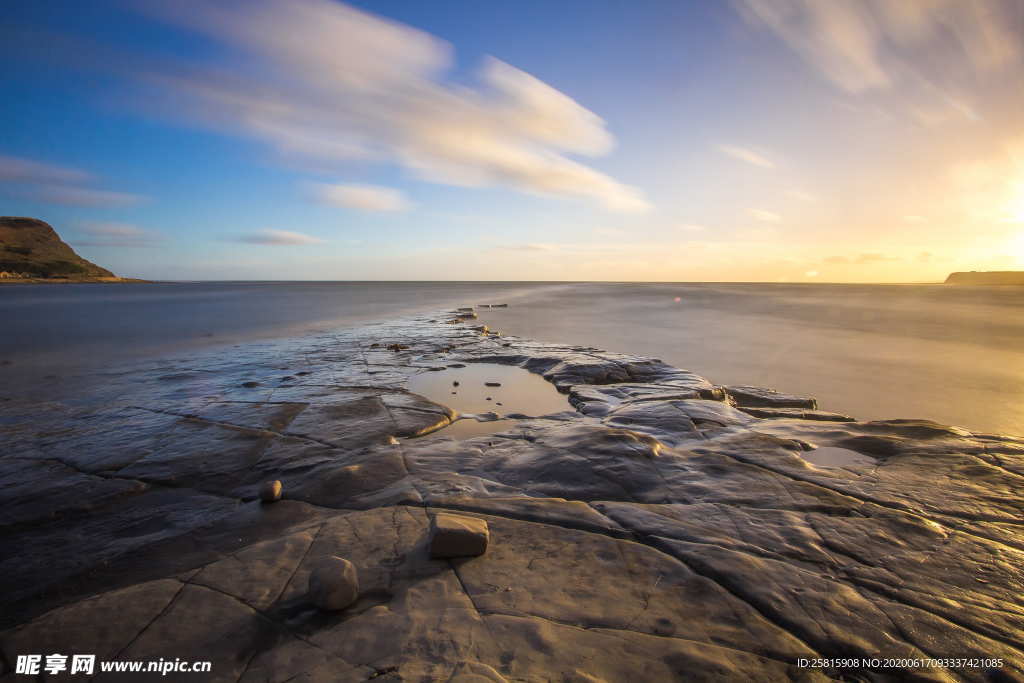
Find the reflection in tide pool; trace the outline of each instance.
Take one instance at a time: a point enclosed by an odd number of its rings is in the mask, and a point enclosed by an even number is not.
[[[802,458],[815,466],[831,468],[836,467],[871,466],[877,463],[873,458],[852,450],[843,448],[826,446],[814,450],[801,453]]]
[[[558,392],[553,385],[537,375],[518,367],[487,363],[470,363],[461,367],[453,366],[441,371],[424,372],[412,378],[407,389],[435,402],[448,406],[460,414],[481,414],[493,412],[500,417],[510,414],[538,416],[572,410],[567,398]],[[515,426],[515,420],[499,420],[483,422],[467,418],[459,420],[452,425],[439,431],[436,435],[460,438],[490,434],[506,430]]]

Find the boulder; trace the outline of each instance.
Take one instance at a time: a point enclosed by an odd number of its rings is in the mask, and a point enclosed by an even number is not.
[[[280,500],[282,493],[282,484],[280,480],[272,480],[264,483],[260,488],[259,495],[260,499],[265,503],[272,503]]]
[[[308,595],[311,602],[321,610],[333,611],[342,610],[355,602],[358,597],[358,579],[355,567],[351,562],[336,556],[331,556],[320,561],[313,569],[309,576],[308,589]]]
[[[489,539],[489,532],[487,522],[477,518],[438,512],[433,518],[429,545],[431,558],[448,558],[478,556],[486,551]]]

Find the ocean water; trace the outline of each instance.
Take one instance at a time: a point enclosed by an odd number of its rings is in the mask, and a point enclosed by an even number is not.
[[[719,384],[751,384],[818,398],[820,408],[847,413],[861,419],[924,418],[975,430],[1024,435],[1024,287],[967,287],[936,285],[878,285],[586,283],[525,295],[511,308],[481,311],[481,318],[493,328],[543,340],[583,344],[659,358],[675,366],[692,370]]]
[[[544,285],[487,283],[385,282],[256,282],[182,283],[125,284],[7,285],[0,287],[0,371],[26,376],[36,373],[73,373],[100,367],[109,368],[125,361],[265,338],[279,338],[395,317],[424,310],[485,303],[488,298],[513,296],[524,291],[544,291]]]
[[[0,395],[47,374],[65,375],[193,349],[223,347],[225,353],[245,353],[232,345],[250,340],[292,336],[428,310],[486,303],[510,303],[508,309],[482,309],[481,320],[497,330],[541,340],[586,345],[656,357],[722,384],[754,384],[817,397],[822,408],[847,413],[861,419],[925,418],[978,430],[1024,435],[1024,287],[961,287],[929,285],[650,284],[642,283],[426,283],[400,282],[304,283],[174,283],[127,285],[33,285],[0,287]]]

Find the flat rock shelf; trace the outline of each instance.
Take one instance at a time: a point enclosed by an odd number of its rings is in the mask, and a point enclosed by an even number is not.
[[[199,659],[212,661],[212,673],[189,681],[575,681],[917,679],[928,680],[1024,680],[1023,440],[916,420],[863,421],[818,409],[815,401],[752,387],[724,387],[654,359],[495,335],[461,312],[419,317],[110,371],[74,398],[4,392],[0,406],[0,542],[0,681],[21,680],[12,670],[17,654],[96,653],[98,660]],[[425,389],[431,375],[476,364],[475,389],[513,397],[517,371],[549,384],[551,405],[511,406],[500,414],[503,429],[467,438],[452,429],[469,409]],[[431,559],[431,518],[446,511],[485,521],[489,539],[482,556]],[[333,555],[350,561],[358,574],[359,599],[341,610],[319,611],[307,595],[310,573]],[[929,659],[1002,660],[1000,668],[921,664]],[[858,660],[854,668],[807,668],[798,662],[820,658]],[[261,502],[261,486],[280,480],[281,500]],[[509,370],[481,378],[481,364]]]

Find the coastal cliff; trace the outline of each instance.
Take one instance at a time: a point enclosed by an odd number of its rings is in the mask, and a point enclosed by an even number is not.
[[[113,273],[79,256],[57,233],[48,223],[34,218],[0,216],[0,282],[71,281],[79,282],[90,281],[123,281]]]
[[[969,272],[953,272],[947,278],[944,284],[969,285],[1024,285],[1024,271],[971,271]]]

